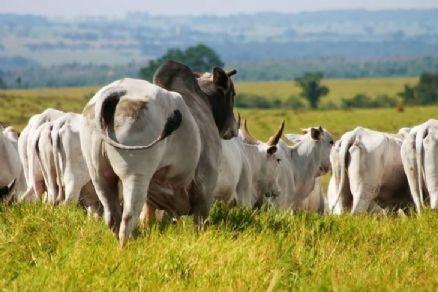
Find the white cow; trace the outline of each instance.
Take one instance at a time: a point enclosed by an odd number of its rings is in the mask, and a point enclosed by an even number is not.
[[[315,184],[313,189],[310,193],[304,200],[300,202],[297,208],[308,212],[317,213],[325,213],[328,209],[327,201],[323,194],[320,181],[320,177],[315,178]]]
[[[32,137],[31,142],[33,153],[29,156],[30,160],[35,159],[39,165],[43,176],[44,186],[40,187],[37,182],[39,173],[35,172],[35,167],[30,169],[30,179],[35,183],[34,190],[38,197],[42,194],[37,192],[41,189],[46,189],[46,194],[43,201],[53,205],[59,202],[57,197],[58,193],[57,175],[55,165],[55,159],[52,145],[51,134],[53,123],[52,121],[41,124],[37,129],[37,130]]]
[[[86,163],[81,149],[80,136],[80,128],[83,122],[84,117],[82,115],[73,113],[68,113],[53,122],[53,128],[51,133],[57,180],[59,201],[66,203],[79,203],[85,207],[89,212],[98,215],[101,213],[101,206],[90,177]]]
[[[243,123],[243,128],[240,129],[238,138],[242,140],[243,144],[243,148],[250,165],[251,170],[252,198],[252,207],[260,207],[264,202],[267,196],[278,193],[279,189],[277,183],[278,169],[280,160],[276,153],[278,150],[278,145],[284,129],[284,120],[281,124],[277,132],[265,142],[255,139],[250,133],[247,126],[247,122],[245,119]]]
[[[420,213],[421,208],[425,206],[424,198],[426,193],[429,197],[430,201],[430,207],[434,209],[438,208],[438,150],[437,142],[438,120],[431,119],[426,122],[411,129],[403,142],[401,149],[401,156],[405,172],[408,180],[411,193],[417,212]]]
[[[312,192],[316,188],[314,196],[318,196],[318,187],[315,180],[320,176],[328,172],[330,168],[329,154],[333,143],[332,135],[326,130],[320,127],[312,127],[308,129],[304,129],[302,134],[286,134],[285,137],[296,145],[288,146],[282,139],[278,145],[278,156],[280,160],[278,183],[280,190],[279,194],[273,201],[274,205],[280,208],[289,209],[293,210],[303,208],[304,201]]]
[[[352,131],[345,133],[332,149],[330,158],[332,165],[332,177],[330,181],[328,194],[329,208],[335,213],[340,213],[349,208],[352,213],[358,213],[371,211],[378,212],[385,212],[381,207],[395,209],[406,207],[412,203],[409,193],[406,176],[403,170],[400,152],[402,141],[400,136],[383,133],[359,127]]]
[[[22,167],[20,161],[17,148],[18,133],[11,127],[4,128],[0,126],[0,174],[0,201],[13,193],[16,197],[17,196],[26,190],[26,184]]]
[[[243,124],[244,127],[239,131],[239,136],[230,140],[222,140],[222,155],[220,161],[218,181],[214,193],[214,197],[229,203],[234,202],[239,206],[245,206],[251,208],[260,206],[263,202],[266,194],[277,191],[276,184],[277,169],[279,163],[275,153],[277,149],[276,146],[282,134],[284,127],[284,121],[276,134],[265,143],[252,137],[248,131],[246,119]]]
[[[84,119],[82,115],[73,113],[69,113],[53,122],[52,139],[53,151],[56,156],[56,164],[57,182],[63,192],[59,194],[61,200],[67,203],[71,202],[76,203],[78,202],[82,188],[91,181],[87,166],[81,150],[80,137],[80,128]]]
[[[51,204],[64,203],[76,203],[80,202],[88,211],[99,215],[100,211],[100,204],[91,182],[91,179],[81,149],[79,133],[82,122],[83,116],[78,114],[70,113],[66,113],[56,120],[47,122],[40,125],[32,135],[30,141],[33,150],[28,158],[36,160],[42,172],[44,181],[44,187],[47,191],[44,201]],[[32,181],[38,181],[33,167],[30,176]]]
[[[39,114],[35,115],[31,117],[28,124],[21,134],[18,140],[18,149],[20,160],[24,170],[24,173],[27,184],[27,189],[24,195],[20,196],[19,200],[24,200],[35,201],[44,191],[44,178],[39,164],[33,159],[29,159],[29,156],[33,155],[34,150],[32,142],[39,126],[46,122],[54,120],[64,114],[64,112],[50,108]],[[33,174],[31,177],[31,171],[32,170]]]
[[[137,223],[147,195],[152,203],[174,215],[195,213],[197,218],[201,218],[208,209],[203,200],[204,189],[217,181],[217,164],[210,164],[217,160],[220,152],[220,134],[225,138],[231,138],[237,132],[236,125],[232,111],[234,91],[230,76],[236,72],[226,72],[219,68],[215,68],[213,73],[198,80],[189,68],[179,63],[167,62],[157,72],[154,79],[160,86],[155,85],[143,80],[125,79],[114,82],[98,91],[85,108],[83,113],[86,118],[80,132],[82,150],[95,188],[104,209],[104,218],[106,222],[118,236],[122,246],[128,239]],[[119,181],[122,186],[123,212],[119,203],[118,192]],[[163,88],[178,90],[181,94]],[[218,150],[213,153],[209,150]],[[205,88],[206,93],[200,88]]]
[[[242,141],[238,138],[234,138],[229,140],[222,140],[222,151],[218,167],[218,177],[216,186],[213,192],[214,200],[221,200],[231,205],[236,204],[240,206],[252,207],[252,174],[250,164],[244,150]]]

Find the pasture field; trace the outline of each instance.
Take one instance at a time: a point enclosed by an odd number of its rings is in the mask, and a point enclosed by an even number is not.
[[[48,88],[30,89],[0,90],[0,122],[6,122],[14,125],[20,129],[26,125],[28,117],[34,114],[39,113],[49,106],[66,110],[80,112],[88,99],[100,88],[98,87],[73,87],[71,88]],[[383,94],[393,97],[399,92],[403,90],[404,84],[408,84],[413,85],[418,81],[418,77],[402,77],[398,78],[373,78],[351,79],[327,79],[322,82],[329,87],[330,91],[329,95],[322,98],[321,102],[324,103],[330,102],[337,103],[343,98],[351,98],[357,93],[364,93],[371,97]],[[236,91],[243,94],[258,95],[269,98],[275,98],[281,100],[286,100],[290,95],[299,95],[299,88],[295,85],[293,81],[273,81],[271,82],[244,82],[236,83]]]
[[[379,95],[387,95],[391,97],[396,97],[397,93],[402,91],[405,84],[413,85],[418,82],[418,77],[398,77],[396,78],[371,78],[349,79],[323,79],[322,84],[327,85],[330,91],[329,94],[321,99],[321,103],[324,104],[328,102],[339,103],[342,98],[350,98],[359,93],[365,94],[370,97],[373,98]],[[292,95],[297,97],[301,91],[294,81],[270,81],[268,82],[243,82],[237,83],[236,89],[238,93],[252,95],[256,95],[278,99],[283,101]]]
[[[371,216],[325,216],[314,214],[278,212],[271,210],[250,211],[243,209],[228,209],[217,204],[213,209],[205,230],[197,233],[190,218],[183,218],[177,224],[165,226],[158,224],[137,229],[133,240],[121,251],[116,240],[102,221],[90,218],[79,208],[72,206],[51,207],[39,203],[34,205],[0,204],[0,289],[5,290],[157,290],[238,290],[306,290],[425,290],[436,291],[438,287],[438,212],[428,211],[421,215],[379,217]],[[402,113],[392,109],[380,109],[339,111],[238,110],[248,121],[251,133],[258,138],[267,139],[277,128],[282,119],[286,119],[286,132],[295,132],[304,127],[321,125],[337,136],[359,125],[384,131],[393,132],[404,126],[410,126],[438,116],[438,106],[406,108]],[[97,88],[36,89],[34,90],[0,91],[0,120],[22,129],[30,116],[50,106],[65,110],[80,111],[87,100],[84,96],[94,92]]]

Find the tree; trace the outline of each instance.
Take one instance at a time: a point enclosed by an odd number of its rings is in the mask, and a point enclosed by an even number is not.
[[[415,104],[415,92],[414,87],[411,86],[407,84],[404,85],[404,89],[403,91],[398,93],[397,95],[401,97],[401,98],[405,104]]]
[[[323,74],[319,72],[314,73],[305,73],[303,76],[295,78],[295,82],[301,87],[301,91],[300,96],[303,98],[307,99],[312,109],[316,109],[318,105],[320,98],[328,94],[329,92],[329,88],[320,84],[323,78]]]
[[[418,85],[413,86],[405,85],[403,92],[397,94],[403,99],[404,103],[409,104],[429,104],[438,102],[438,73],[423,73],[420,77]]]
[[[423,73],[420,77],[419,83],[415,87],[415,94],[417,98],[420,102],[422,104],[430,104],[438,102],[438,73]]]
[[[193,71],[202,72],[210,71],[215,66],[221,67],[225,66],[223,62],[214,50],[203,44],[199,44],[197,45],[183,50],[176,48],[169,49],[164,55],[157,59],[149,61],[147,66],[141,68],[139,72],[139,77],[151,81],[154,73],[163,62],[170,60],[180,62],[190,67]]]
[[[17,88],[20,88],[21,86],[21,81],[22,81],[20,76],[19,75],[16,79]]]
[[[6,84],[0,76],[0,89],[7,89],[7,85]]]

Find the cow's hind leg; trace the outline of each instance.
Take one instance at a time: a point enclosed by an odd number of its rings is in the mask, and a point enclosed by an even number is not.
[[[105,222],[117,236],[118,233],[121,219],[121,207],[118,193],[118,188],[119,178],[114,172],[107,158],[103,153],[103,146],[100,140],[94,135],[93,138],[91,147],[86,144],[82,148],[92,182],[95,188],[96,193],[103,207],[103,217]],[[81,132],[81,143],[82,141],[82,134]]]
[[[136,226],[138,222],[140,214],[144,205],[146,197],[148,187],[152,174],[132,174],[123,178],[122,182],[123,188],[123,210],[122,219],[120,224],[119,237],[119,241],[122,248],[128,239],[131,235],[133,230]]]
[[[349,177],[350,189],[353,199],[351,211],[352,214],[357,213],[363,213],[367,212],[371,202],[376,198],[377,194],[377,187],[368,181],[374,181],[373,178],[372,170],[366,168],[368,162],[362,154],[362,149],[359,145],[353,144],[349,151],[350,151],[351,162],[348,168]]]
[[[438,209],[438,133],[435,129],[430,131],[434,131],[428,135],[424,140],[424,159],[423,166],[424,164],[425,181],[430,201],[430,208],[434,209]]]
[[[65,183],[65,203],[74,203],[74,204],[78,202],[83,185],[82,183],[71,179],[71,180]]]
[[[97,172],[89,172],[98,197],[102,205],[103,209],[103,217],[105,222],[111,229],[115,234],[118,234],[120,225],[121,217],[121,207],[120,202],[118,196],[118,177],[113,174],[104,173],[103,171]]]
[[[408,135],[402,145],[401,150],[401,157],[403,165],[404,170],[408,181],[411,194],[417,212],[420,213],[421,211],[420,193],[419,189],[418,174],[417,163],[415,155],[415,136],[411,135]]]

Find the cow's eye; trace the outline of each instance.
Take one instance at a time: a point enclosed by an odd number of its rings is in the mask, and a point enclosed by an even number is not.
[[[329,142],[332,146],[334,143],[334,141],[332,140]]]
[[[281,159],[277,159],[277,163],[280,163]]]

